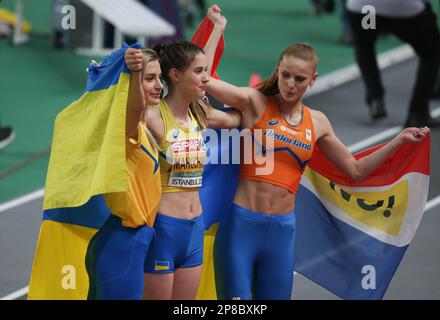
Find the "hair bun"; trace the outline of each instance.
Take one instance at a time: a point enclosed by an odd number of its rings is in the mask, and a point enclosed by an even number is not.
[[[163,45],[159,43],[160,44],[156,44],[153,48],[154,51],[160,56],[162,56],[165,50],[164,46]]]

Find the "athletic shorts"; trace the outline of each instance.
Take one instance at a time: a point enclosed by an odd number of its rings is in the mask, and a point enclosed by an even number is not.
[[[145,261],[144,272],[149,273],[171,273],[180,268],[188,268],[202,265],[203,261],[204,225],[203,219],[201,215],[193,219],[181,219],[158,213],[154,224],[155,236],[150,247]]]
[[[97,233],[94,235],[89,243],[86,256],[86,268],[89,278],[88,300],[103,299],[117,300],[128,299],[132,299],[139,300],[142,298],[144,277],[143,269],[144,261],[154,233],[153,228],[144,225],[136,228],[124,227],[120,218],[114,215],[111,215]]]

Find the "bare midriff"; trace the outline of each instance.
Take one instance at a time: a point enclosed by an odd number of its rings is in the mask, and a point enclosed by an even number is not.
[[[234,199],[234,203],[244,208],[261,213],[268,214],[285,214],[291,211],[295,208],[295,194],[284,188],[266,182],[244,179],[240,179]]]
[[[162,193],[159,209],[159,213],[176,218],[185,219],[192,219],[200,215],[202,211],[202,208],[199,196],[199,191],[178,192]]]

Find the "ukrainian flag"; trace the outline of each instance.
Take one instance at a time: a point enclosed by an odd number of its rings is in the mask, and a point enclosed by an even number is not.
[[[57,115],[55,122],[53,139],[44,196],[43,218],[33,264],[28,295],[28,299],[86,299],[88,290],[88,278],[85,267],[85,256],[88,243],[99,227],[103,225],[110,213],[101,194],[113,192],[124,192],[127,187],[127,177],[125,159],[125,116],[130,76],[125,61],[125,50],[129,47],[125,45],[105,58],[99,66],[92,64],[88,67],[87,89],[78,99]],[[139,48],[140,44],[131,46]]]

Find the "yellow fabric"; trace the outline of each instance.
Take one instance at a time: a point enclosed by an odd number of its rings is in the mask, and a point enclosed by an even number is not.
[[[2,8],[0,8],[0,19],[10,25],[15,26],[17,22],[17,18],[15,14],[12,12],[6,9]],[[24,20],[21,26],[22,32],[28,33],[31,29],[31,25],[28,20]]]
[[[214,243],[215,237],[218,227],[218,223],[216,223],[211,226],[209,230],[205,231],[204,242],[204,254],[202,270],[201,278],[200,283],[196,297],[197,300],[217,300],[216,292],[214,271],[213,250]]]
[[[162,189],[162,193],[174,192],[197,191],[202,182],[203,169],[206,158],[206,148],[203,141],[202,132],[199,125],[189,110],[191,121],[190,128],[184,128],[177,123],[165,99],[162,99],[160,103],[160,110],[164,125],[164,136],[158,145],[161,153],[160,160],[160,166]]]
[[[127,177],[125,159],[125,117],[129,80],[129,74],[121,73],[118,83],[106,89],[84,93],[80,98],[58,114],[55,124],[44,199],[44,210],[48,209],[79,206],[87,202],[92,196],[112,192],[123,192],[127,190]]]
[[[137,227],[141,225],[153,226],[159,205],[161,192],[161,187],[160,172],[158,166],[158,153],[151,144],[147,136],[145,122],[141,122],[138,126],[138,141],[126,138],[126,158],[128,177],[128,188],[126,192],[103,194],[104,198],[108,207],[113,214],[120,217],[124,226],[129,227]]]
[[[37,299],[58,300],[71,299],[75,300],[87,298],[89,283],[88,276],[84,264],[88,243],[98,229],[96,229],[46,220],[42,224],[37,245],[39,254],[35,255],[30,282],[28,299],[33,300]]]

